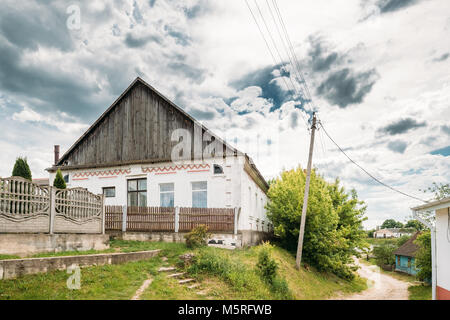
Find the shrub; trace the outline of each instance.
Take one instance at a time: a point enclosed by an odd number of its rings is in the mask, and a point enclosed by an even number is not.
[[[205,225],[199,225],[191,230],[185,237],[187,247],[192,248],[204,246],[206,246],[208,238],[211,236],[208,232],[208,227]]]
[[[54,178],[53,186],[60,189],[66,189],[66,184],[63,177],[61,172],[59,168],[56,173],[55,180]]]
[[[270,253],[272,246],[266,241],[261,247],[258,254],[258,258],[257,267],[263,279],[269,283],[272,284],[277,274],[278,266],[275,260],[271,257]]]
[[[26,158],[18,157],[16,160],[12,173],[12,176],[15,176],[22,177],[28,180],[32,181],[32,175]]]

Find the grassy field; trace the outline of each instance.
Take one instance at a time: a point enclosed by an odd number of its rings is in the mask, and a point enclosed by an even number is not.
[[[65,271],[56,271],[45,274],[29,275],[13,280],[0,280],[0,299],[63,299],[130,299],[145,279],[152,278],[153,282],[143,294],[141,299],[313,299],[325,299],[338,294],[348,294],[366,289],[365,281],[359,278],[351,282],[342,280],[332,275],[320,273],[311,268],[298,271],[295,268],[295,258],[283,249],[276,247],[272,250],[272,256],[277,262],[279,266],[277,281],[272,284],[265,282],[259,274],[256,266],[259,247],[231,251],[211,247],[194,250],[197,258],[195,263],[186,268],[180,264],[179,255],[191,251],[184,244],[172,243],[127,241],[113,240],[110,250],[124,252],[157,249],[162,250],[159,256],[145,261],[134,262],[118,265],[96,266],[81,269],[81,290],[69,290],[65,284],[69,276]],[[179,285],[176,279],[167,278],[165,274],[157,272],[160,266],[178,265],[178,270],[188,272],[189,277],[195,278],[200,287],[189,290],[186,285]]]
[[[414,285],[416,286],[411,286],[408,288],[409,294],[409,300],[431,300],[432,298],[432,287],[429,285]]]

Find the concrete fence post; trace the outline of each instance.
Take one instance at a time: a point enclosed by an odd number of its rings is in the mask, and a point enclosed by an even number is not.
[[[240,208],[236,207],[234,209],[234,234],[237,235],[238,227],[239,218]]]
[[[180,207],[176,206],[178,207],[175,207],[175,221],[174,228],[176,233],[180,232],[179,231],[179,219]]]
[[[54,233],[54,229],[56,210],[56,204],[55,206],[56,198],[56,188],[51,186],[49,188],[50,201],[49,212],[50,210],[49,221],[49,233],[52,234]]]
[[[102,209],[102,217],[101,222],[102,220],[102,226],[101,231],[102,229],[102,234],[105,234],[105,220],[106,216],[105,209],[105,197],[102,193],[101,197]]]
[[[127,207],[125,204],[122,208],[122,232],[126,232],[127,222]]]

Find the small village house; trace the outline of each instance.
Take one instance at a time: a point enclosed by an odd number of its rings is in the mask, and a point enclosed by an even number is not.
[[[260,239],[259,234],[270,232],[272,227],[265,213],[267,198],[268,184],[248,155],[234,148],[214,134],[140,78],[136,78],[131,84],[85,133],[68,149],[63,156],[59,158],[59,146],[55,146],[55,164],[48,170],[50,174],[50,184],[52,184],[57,168],[61,170],[68,187],[83,187],[94,193],[104,193],[106,205],[137,207],[180,207],[203,208],[238,208],[237,228],[243,236],[243,245],[247,241],[255,242]]]
[[[413,231],[409,229],[399,228],[387,228],[385,229],[381,229],[374,232],[373,237],[376,238],[399,238],[405,235],[412,235]]]
[[[450,300],[450,197],[439,200],[430,202],[424,205],[412,208],[413,214],[415,218],[428,227],[431,231],[432,255],[432,271],[433,299],[442,300]],[[431,213],[435,218],[435,222],[433,223],[426,220],[421,217],[421,213]]]
[[[395,258],[395,271],[403,272],[412,275],[416,275],[418,270],[415,265],[415,261],[416,253],[419,248],[414,242],[419,234],[420,236],[420,232],[416,232],[412,237],[394,252]]]

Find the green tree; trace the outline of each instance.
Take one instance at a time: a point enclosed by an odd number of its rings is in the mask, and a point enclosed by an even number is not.
[[[425,226],[421,223],[419,221],[412,219],[414,220],[409,220],[405,225],[404,227],[406,228],[410,228],[414,229],[418,231],[421,231],[425,229]]]
[[[431,187],[426,188],[428,189],[423,190],[419,190],[424,192],[425,193],[430,192],[434,194],[434,199],[436,200],[440,200],[447,197],[450,197],[450,184],[439,183],[433,182]]]
[[[395,256],[393,253],[397,248],[397,246],[390,242],[383,242],[383,243],[374,247],[373,252],[376,259],[378,265],[391,265],[395,264]]]
[[[430,280],[432,276],[431,241],[431,235],[429,231],[423,233],[416,238],[415,243],[420,247],[416,253],[415,261],[416,267],[419,271],[418,270],[417,277],[422,281],[426,280]]]
[[[362,202],[357,199],[355,191],[348,195],[340,185],[338,180],[331,184],[327,182],[313,170],[311,176],[303,250],[304,261],[323,271],[331,272],[343,278],[353,278],[351,264],[353,255],[359,255],[356,249],[365,247],[365,233],[362,227],[363,215],[366,207],[361,207]],[[274,226],[274,231],[282,246],[295,253],[297,246],[305,183],[305,174],[300,167],[294,170],[283,171],[280,176],[272,182],[268,194],[270,200],[267,206],[267,214]]]
[[[12,176],[17,176],[22,177],[28,180],[32,181],[32,174],[28,164],[27,161],[26,157],[22,158],[23,157],[18,157],[16,160],[12,173]]]
[[[397,221],[393,219],[386,219],[381,226],[381,229],[394,228],[402,228],[403,226],[403,224],[402,223]]]
[[[66,189],[66,184],[62,175],[62,173],[59,168],[56,173],[55,180],[54,178],[53,186],[60,189]]]

